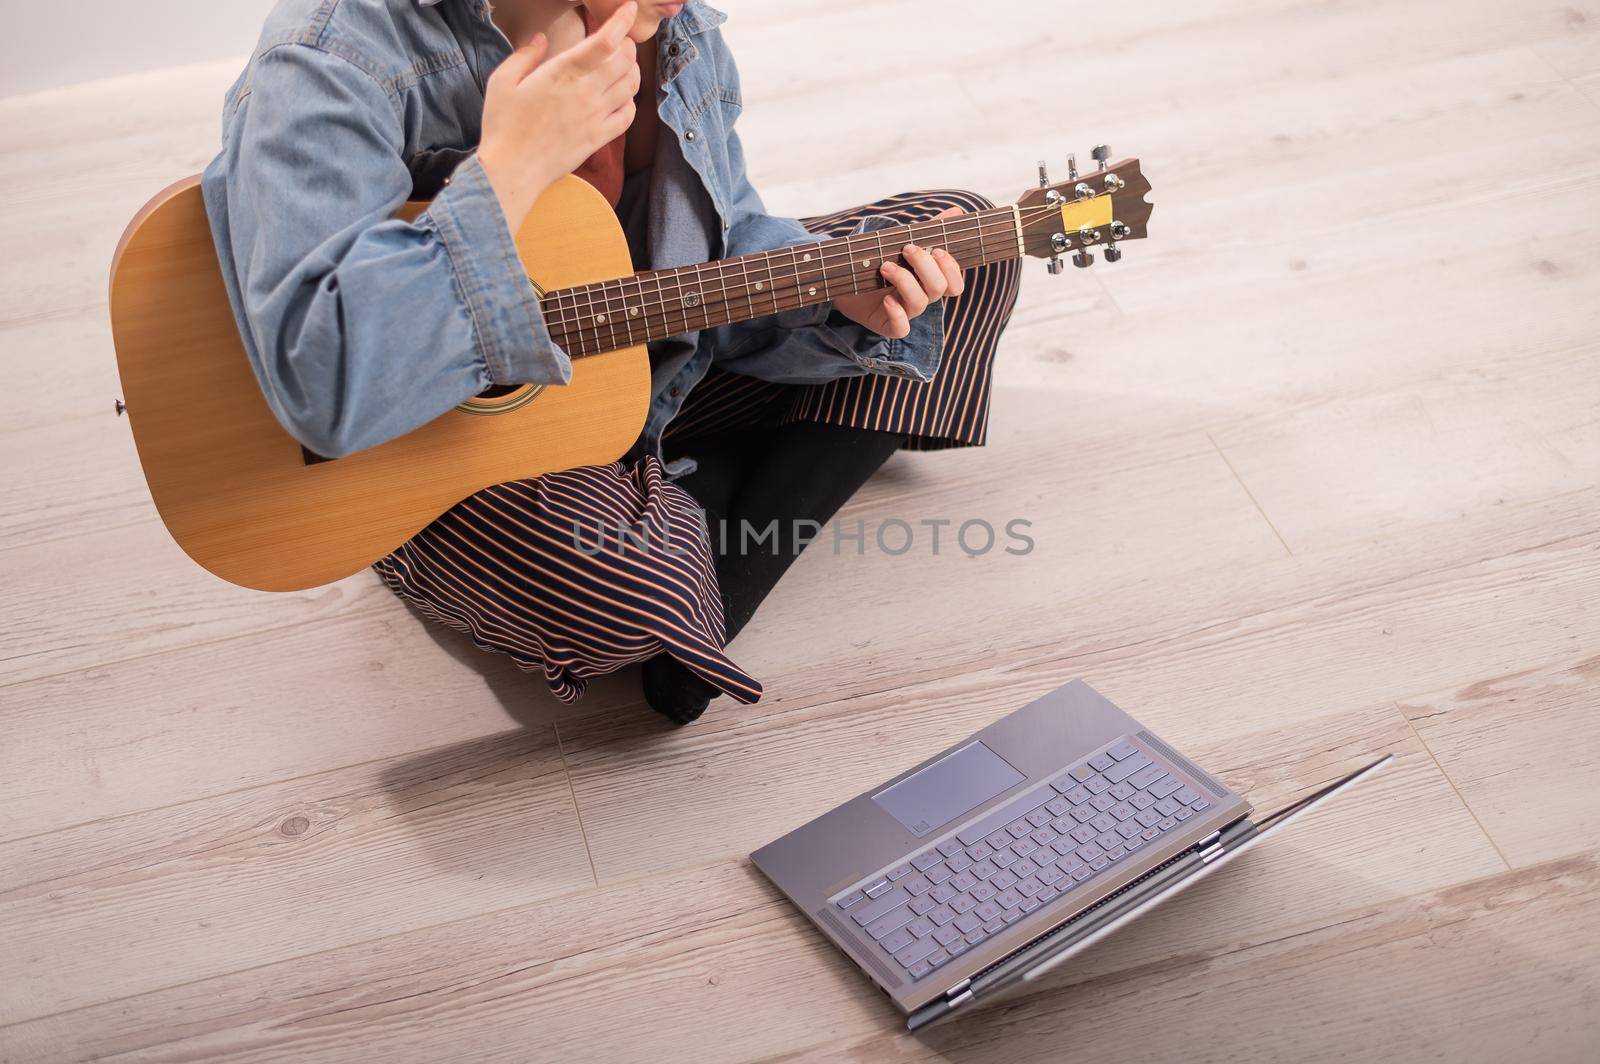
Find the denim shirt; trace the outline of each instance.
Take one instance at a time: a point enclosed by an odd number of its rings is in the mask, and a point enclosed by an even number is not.
[[[480,135],[485,79],[512,49],[490,20],[487,0],[279,0],[251,60],[224,100],[222,149],[202,174],[202,191],[226,286],[253,370],[275,415],[291,434],[316,453],[336,458],[402,435],[493,385],[567,383],[572,372],[568,355],[552,340],[500,207],[474,151]],[[700,0],[690,0],[656,34],[660,132],[652,165],[632,175],[619,209],[638,270],[679,266],[819,240],[796,220],[768,214],[748,178],[735,123],[742,105],[737,69],[718,26],[727,16]],[[943,350],[943,301],[935,301],[900,340],[881,337],[821,304],[652,342],[652,402],[638,450],[659,455],[660,435],[711,364],[771,382],[816,383],[873,372],[931,380]],[[410,222],[392,217],[407,198],[432,196],[431,206]],[[856,232],[893,224],[868,217]]]

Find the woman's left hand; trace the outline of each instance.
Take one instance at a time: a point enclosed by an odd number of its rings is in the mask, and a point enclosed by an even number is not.
[[[835,298],[831,303],[842,315],[876,333],[889,338],[903,338],[910,333],[910,320],[923,313],[931,303],[946,296],[958,296],[964,291],[964,273],[954,257],[942,248],[930,250],[914,244],[906,244],[901,252],[910,269],[888,260],[880,266],[880,275],[891,285],[888,293],[876,290]],[[947,208],[937,218],[963,213],[959,208]]]

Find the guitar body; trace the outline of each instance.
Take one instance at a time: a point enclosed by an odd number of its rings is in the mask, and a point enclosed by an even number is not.
[[[244,352],[219,268],[197,177],[160,192],[128,225],[111,266],[110,313],[123,393],[142,467],[161,519],[185,552],[205,569],[234,584],[281,592],[323,585],[357,572],[392,551],[461,499],[494,484],[582,465],[615,461],[631,446],[644,425],[649,399],[649,359],[643,344],[576,360],[568,386],[524,385],[499,396],[474,398],[399,439],[336,460],[313,460],[272,415]],[[543,194],[516,236],[527,274],[544,291],[625,276],[634,271],[626,241],[609,203],[585,181],[568,175]],[[413,217],[427,206],[413,202],[401,214]]]

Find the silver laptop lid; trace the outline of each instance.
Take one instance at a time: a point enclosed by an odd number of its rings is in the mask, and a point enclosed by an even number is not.
[[[1387,754],[1256,822],[1243,820],[1224,831],[1214,843],[1185,855],[1127,887],[1123,893],[1080,917],[972,981],[971,996],[962,999],[962,1006],[993,1002],[1050,973],[1061,964],[1210,875],[1269,836],[1394,761],[1394,755]],[[915,1013],[908,1026],[914,1030],[946,1018],[961,1009],[934,1007]]]
[[[991,724],[883,784],[827,812],[751,855],[756,865],[907,1013],[958,992],[962,983],[1063,922],[1249,812],[1248,804],[1081,681],[1073,681]],[[1123,741],[1171,767],[1172,776],[1205,799],[1203,809],[1061,896],[962,952],[930,975],[918,975],[899,965],[875,942],[864,941],[855,917],[893,905],[902,892],[892,872],[906,873],[905,863],[938,847],[951,847],[989,822],[1011,820],[1008,811],[1042,793],[1057,798],[1048,788],[1090,755]],[[885,892],[862,904],[847,904],[850,897],[873,885]]]

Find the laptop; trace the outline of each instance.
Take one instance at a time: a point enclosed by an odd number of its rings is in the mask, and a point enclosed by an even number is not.
[[[1265,818],[1253,819],[1251,804],[1084,683],[1075,679],[892,779],[798,828],[751,855],[758,868],[889,996],[916,1030],[1021,988],[1110,933],[1210,874],[1293,820],[1393,760],[1387,755]]]

